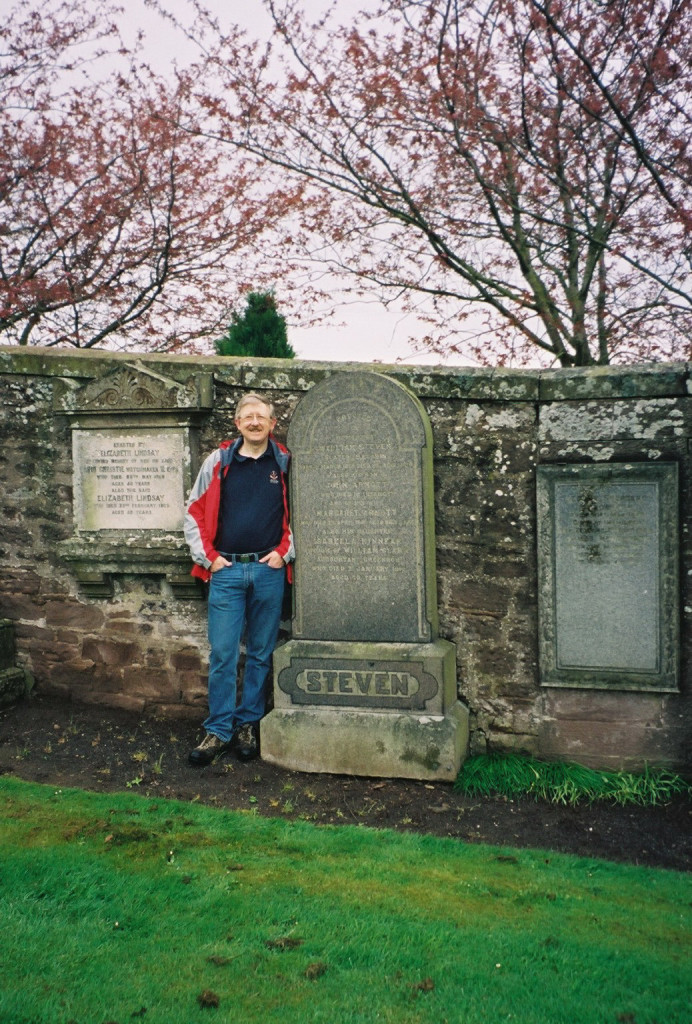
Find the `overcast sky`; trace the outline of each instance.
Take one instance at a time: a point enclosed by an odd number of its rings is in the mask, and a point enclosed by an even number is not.
[[[299,358],[309,359],[352,360],[368,362],[375,360],[386,363],[403,362],[428,364],[440,362],[440,357],[414,353],[409,337],[425,335],[426,329],[414,316],[386,310],[378,301],[350,303],[337,306],[335,320],[345,325],[290,330],[289,339]],[[180,36],[141,0],[118,0],[124,11],[122,29],[126,40],[131,41],[136,30],[140,28],[146,32],[147,57],[158,70],[164,71],[166,64],[176,59],[183,64],[195,55]],[[222,24],[234,21],[257,35],[267,34],[270,29],[270,20],[260,0],[206,0],[206,6],[216,14]],[[375,7],[375,0],[337,0],[338,20],[346,21],[364,7]],[[327,5],[325,0],[300,0],[308,21],[316,19]],[[185,0],[168,0],[169,7],[184,21]],[[451,357],[448,362],[469,362]]]

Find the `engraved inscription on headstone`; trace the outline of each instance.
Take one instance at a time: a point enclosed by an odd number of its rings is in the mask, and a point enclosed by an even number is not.
[[[162,428],[156,431],[134,429],[126,430],[73,430],[73,448],[75,492],[75,514],[77,529],[86,531],[130,529],[158,530],[180,530],[182,526],[184,452],[182,430]]]
[[[430,639],[434,631],[434,612],[428,599],[434,582],[434,556],[426,492],[431,489],[431,432],[424,412],[415,399],[398,383],[381,375],[356,373],[335,375],[306,396],[294,415],[287,441],[293,454],[292,487],[293,519],[297,550],[307,554],[296,565],[296,611],[293,636],[311,638],[422,642]]]
[[[539,575],[541,582],[541,615],[542,681],[550,685],[578,685],[623,688],[675,688],[677,652],[677,466],[673,464],[613,464],[609,465],[542,466],[538,472],[539,538]]]
[[[656,671],[660,660],[658,628],[658,488],[654,482],[612,481],[606,486],[595,482],[578,484],[562,481],[555,488],[557,663],[559,667],[629,668],[649,672]],[[609,628],[598,628],[601,622],[607,623]],[[590,633],[588,644],[583,638]]]

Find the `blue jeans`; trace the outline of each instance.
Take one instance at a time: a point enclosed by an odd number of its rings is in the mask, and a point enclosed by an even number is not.
[[[244,723],[260,721],[265,711],[265,688],[278,635],[284,588],[285,568],[273,569],[264,562],[235,563],[212,574],[210,584],[208,606],[208,636],[211,649],[208,682],[209,715],[204,724],[205,730],[213,733],[225,742],[230,739],[235,729]],[[236,681],[240,642],[246,626],[246,662],[240,703],[236,707]]]

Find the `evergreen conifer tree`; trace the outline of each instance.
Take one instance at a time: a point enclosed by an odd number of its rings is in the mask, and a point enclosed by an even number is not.
[[[295,352],[287,340],[286,318],[277,311],[274,295],[269,292],[251,292],[247,294],[245,311],[241,312],[233,311],[230,324],[225,335],[214,342],[217,353],[223,356],[247,356],[281,358],[295,358]]]

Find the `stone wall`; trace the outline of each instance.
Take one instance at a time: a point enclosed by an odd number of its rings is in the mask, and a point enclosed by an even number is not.
[[[1,500],[0,519],[0,615],[14,623],[18,660],[33,674],[39,692],[60,694],[70,699],[200,718],[205,705],[206,621],[203,594],[181,584],[181,573],[147,561],[111,567],[105,587],[76,572],[72,448],[73,421],[61,396],[127,367],[182,384],[200,373],[213,379],[213,399],[196,416],[191,442],[193,464],[232,432],[234,403],[245,390],[265,391],[278,408],[277,436],[283,441],[291,414],[305,392],[331,372],[357,369],[386,373],[407,386],[422,402],[433,425],[440,636],[456,644],[459,696],[471,712],[471,751],[516,750],[603,766],[640,766],[645,762],[689,770],[690,674],[690,483],[688,446],[692,431],[687,366],[561,371],[404,367],[117,354],[0,348]],[[536,466],[541,464],[628,462],[677,462],[680,482],[681,667],[678,693],[542,687],[539,674],[536,514]],[[164,558],[179,567],[186,556],[181,536],[171,538]]]

